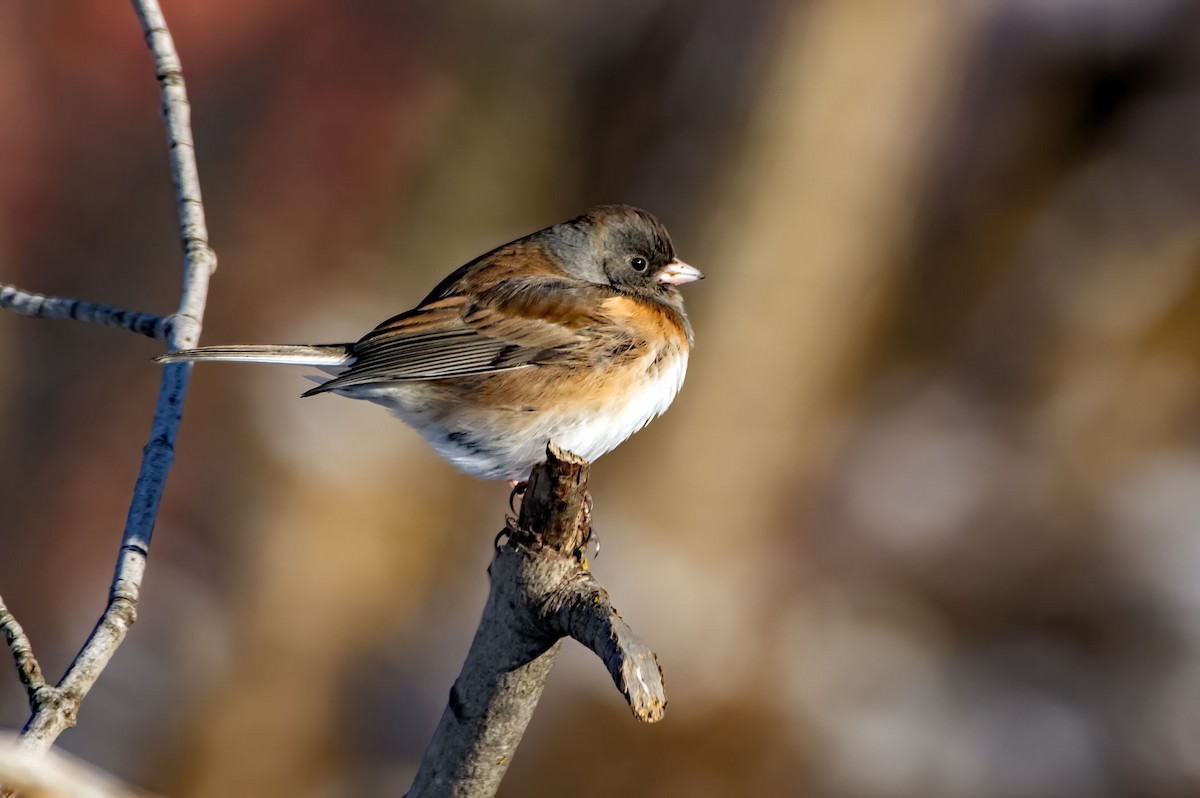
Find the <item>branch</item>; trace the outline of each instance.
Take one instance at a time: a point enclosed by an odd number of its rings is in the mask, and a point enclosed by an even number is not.
[[[124,531],[106,610],[59,684],[29,692],[35,708],[22,733],[19,746],[27,752],[45,752],[63,731],[75,724],[79,707],[136,620],[137,604],[158,508],[173,455],[190,369],[185,363],[164,367],[150,439],[146,445]],[[190,126],[190,110],[178,57],[157,0],[134,0],[134,6],[154,62],[161,89],[173,182],[175,186],[184,257],[184,274],[179,310],[169,318],[153,321],[157,336],[160,331],[171,350],[194,346],[198,341],[210,275],[215,268],[216,258],[209,246]],[[123,311],[71,300],[48,298],[6,288],[7,308],[45,317],[74,317],[113,325]],[[17,646],[9,643],[25,680],[33,658],[23,634],[16,636]],[[143,334],[150,317],[129,313],[131,321],[114,324]],[[6,633],[19,630],[15,620],[5,626]]]
[[[22,290],[11,285],[0,283],[0,307],[21,315],[50,319],[70,319],[122,329],[159,340],[165,340],[168,326],[167,319],[155,314],[130,311],[116,307],[88,302],[76,299],[48,296]]]
[[[662,672],[655,653],[639,638],[618,614],[607,593],[589,572],[574,575],[571,586],[560,605],[548,605],[549,616],[546,620],[564,636],[573,638],[594,652],[605,665],[618,690],[623,694],[637,719],[648,723],[657,722],[664,717],[667,702]]]
[[[638,719],[649,723],[662,719],[666,703],[663,677],[655,656],[624,623],[579,555],[591,535],[587,462],[550,445],[547,462],[534,468],[516,525],[509,519],[489,569],[490,590],[481,619],[462,670],[450,693],[448,704],[422,760],[408,798],[483,798],[494,795],[530,720],[564,637],[573,637],[600,656]]]
[[[0,627],[3,631],[6,642],[15,660],[21,682],[25,686],[31,710],[35,712],[43,697],[43,693],[48,687],[38,662],[34,656],[30,642],[25,632],[0,597]]]

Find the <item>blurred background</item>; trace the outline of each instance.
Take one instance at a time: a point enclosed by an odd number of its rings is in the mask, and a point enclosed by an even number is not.
[[[605,547],[594,569],[665,667],[671,704],[663,724],[638,726],[595,659],[567,647],[501,791],[502,796],[1163,797],[1200,795],[1200,6],[1195,0],[614,0],[519,2],[166,0],[188,83],[212,242],[218,254],[203,342],[342,342],[416,302],[448,271],[491,247],[606,201],[641,204],[666,221],[681,255],[710,278],[684,289],[698,339],[686,387],[668,414],[594,467],[595,521]],[[405,791],[474,631],[508,487],[460,476],[382,408],[329,396],[301,401],[305,369],[217,364],[197,368],[142,597],[141,618],[61,746],[140,785],[175,796],[387,796]],[[0,5],[0,282],[165,314],[177,304],[180,256],[156,84],[132,10],[118,3],[81,1]],[[57,678],[99,615],[156,396],[158,343],[108,329],[0,315],[0,592],[30,634],[46,670]],[[0,727],[19,727],[27,713],[16,676],[0,662]]]

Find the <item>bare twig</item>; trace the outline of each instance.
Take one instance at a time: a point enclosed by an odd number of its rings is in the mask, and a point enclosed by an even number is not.
[[[76,299],[48,296],[26,291],[7,284],[0,283],[0,308],[22,315],[51,319],[70,319],[122,329],[159,340],[165,340],[167,332],[167,320],[158,315],[131,311],[107,305],[97,304]]]
[[[408,798],[484,798],[495,794],[535,708],[564,636],[574,637],[599,655],[638,718],[649,723],[661,719],[666,703],[662,674],[652,651],[639,641],[617,613],[579,555],[591,534],[587,462],[550,446],[547,462],[534,469],[517,524],[509,523],[489,569],[491,588],[477,631],[460,674],[450,693],[448,705],[428,746]]]
[[[25,632],[0,597],[0,624],[7,644],[15,660],[21,682],[25,686],[31,710],[36,711],[47,685],[39,664],[33,653],[30,642]]]
[[[44,687],[33,694],[35,710],[23,730],[20,745],[27,752],[45,752],[64,730],[74,725],[80,704],[103,671],[135,621],[140,588],[160,500],[173,456],[190,369],[186,364],[165,366],[150,438],[147,443],[127,519],[106,610],[61,681],[54,688]],[[198,341],[210,274],[215,268],[215,256],[209,247],[190,125],[190,112],[178,57],[157,0],[134,0],[134,7],[153,58],[161,88],[172,175],[175,184],[184,255],[184,272],[180,306],[176,313],[154,323],[172,350],[194,346]],[[36,308],[59,308],[65,315],[111,325],[121,312],[71,300],[50,300],[10,289],[10,309],[35,308],[32,315],[55,316],[53,309],[39,313]],[[149,323],[147,317],[137,324],[117,324],[136,332],[145,332],[140,325]],[[23,656],[15,647],[19,668]]]

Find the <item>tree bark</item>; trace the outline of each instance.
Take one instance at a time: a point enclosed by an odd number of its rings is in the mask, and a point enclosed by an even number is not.
[[[483,798],[496,793],[537,704],[564,637],[575,638],[599,656],[639,721],[654,722],[663,718],[666,702],[662,673],[654,653],[638,639],[613,608],[607,594],[589,571],[582,552],[591,537],[588,463],[551,445],[545,463],[534,468],[517,522],[510,518],[498,538],[494,557],[489,569],[490,591],[463,669],[451,690],[447,706],[420,765],[408,798]]]

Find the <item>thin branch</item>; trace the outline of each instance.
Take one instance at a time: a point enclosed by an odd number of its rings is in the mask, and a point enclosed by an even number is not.
[[[21,747],[30,752],[45,752],[63,731],[75,724],[79,706],[124,639],[136,616],[138,599],[157,512],[173,456],[190,369],[186,364],[165,366],[150,437],[146,445],[124,531],[107,607],[85,644],[57,686],[38,693],[43,697],[22,732]],[[157,0],[134,0],[134,6],[154,61],[162,95],[173,181],[175,185],[184,256],[184,271],[181,302],[177,313],[162,322],[167,342],[171,350],[194,346],[198,341],[210,275],[215,268],[215,256],[209,246],[190,124],[190,112],[179,60]]]
[[[570,635],[598,654],[639,719],[650,723],[662,718],[666,703],[663,677],[654,654],[620,618],[579,554],[591,535],[587,462],[550,446],[546,463],[534,468],[517,523],[508,522],[489,568],[490,590],[477,631],[437,729],[426,750],[407,798],[486,798],[495,795],[533,713],[561,645],[562,638]]]
[[[131,311],[116,307],[69,298],[49,296],[26,291],[11,285],[0,283],[0,308],[22,315],[50,319],[69,319],[122,329],[159,340],[165,340],[167,333],[167,319],[155,314]]]
[[[0,624],[7,644],[15,660],[20,679],[26,690],[31,709],[36,712],[39,702],[43,700],[43,693],[48,687],[27,635],[0,597]]]

